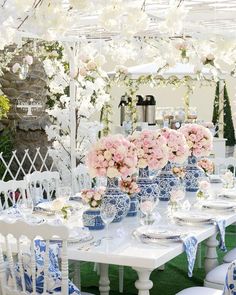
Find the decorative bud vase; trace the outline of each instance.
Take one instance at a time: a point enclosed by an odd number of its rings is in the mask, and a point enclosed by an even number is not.
[[[154,195],[155,198],[158,198],[159,194],[159,189],[156,183],[150,178],[149,173],[149,168],[147,167],[145,168],[139,168],[139,176],[137,180],[137,184],[138,184],[140,190],[139,193],[135,194],[137,196],[138,200],[140,200],[142,196],[148,197],[149,195],[152,199]]]
[[[197,164],[197,158],[194,156],[189,156],[188,159],[188,163],[186,167],[186,172],[185,176],[183,180],[185,185],[186,191],[190,192],[194,192],[198,191],[199,186],[198,185],[199,178],[205,177],[204,176],[204,172]]]
[[[127,217],[133,217],[137,215],[138,209],[138,200],[136,195],[131,195],[130,198],[130,206],[129,210],[127,214]]]
[[[83,221],[83,225],[91,230],[101,230],[105,228],[105,225],[100,215],[100,209],[98,208],[92,208],[90,209],[89,209],[84,212],[82,217]]]
[[[107,204],[111,204],[115,206],[117,211],[114,219],[113,222],[119,222],[126,216],[128,211],[130,207],[130,199],[128,195],[120,190],[118,183],[118,178],[108,178],[107,181],[107,187],[105,193],[103,197],[102,203],[106,205]]]
[[[154,179],[159,188],[159,199],[163,201],[169,201],[170,197],[170,194],[173,188],[174,187],[181,184],[179,178],[174,175],[172,171],[172,165],[169,161],[162,169],[158,176]]]

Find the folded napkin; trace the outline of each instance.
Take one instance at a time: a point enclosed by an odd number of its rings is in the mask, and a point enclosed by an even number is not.
[[[216,219],[215,221],[215,225],[216,224],[219,231],[220,236],[219,245],[220,250],[224,251],[225,253],[227,250],[227,249],[225,245],[225,229],[226,221],[223,219]]]
[[[183,237],[183,242],[185,251],[187,256],[188,266],[188,276],[191,277],[192,277],[193,270],[196,258],[197,249],[198,245],[198,241],[197,241],[196,237],[192,236],[188,236],[184,238]]]

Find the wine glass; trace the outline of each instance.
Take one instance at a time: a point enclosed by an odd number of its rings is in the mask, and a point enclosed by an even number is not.
[[[141,197],[139,207],[142,214],[144,215],[145,219],[144,224],[150,225],[151,224],[155,221],[153,220],[151,220],[151,216],[159,201],[159,200],[156,196],[152,196],[148,195],[149,196],[143,196]]]
[[[108,229],[109,225],[114,219],[117,212],[116,207],[114,205],[110,204],[102,204],[100,208],[100,213],[102,220],[105,224],[106,232],[106,238],[108,238]]]
[[[69,186],[62,186],[60,187],[59,187],[57,191],[57,195],[58,197],[63,199],[67,201],[70,199],[72,192],[71,187]]]
[[[25,220],[29,217],[30,217],[33,211],[34,206],[33,201],[31,198],[26,198],[28,199],[22,199],[18,201],[17,206],[18,209],[24,220],[25,218]]]

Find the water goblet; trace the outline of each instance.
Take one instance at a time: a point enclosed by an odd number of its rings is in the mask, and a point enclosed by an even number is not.
[[[117,211],[115,206],[111,204],[102,204],[100,208],[100,212],[101,218],[105,225],[106,231],[106,238],[108,238],[108,229],[109,225],[114,219]]]
[[[72,191],[70,186],[62,186],[58,188],[57,193],[57,197],[64,199],[66,201],[68,201],[70,199],[72,192]]]
[[[141,224],[142,222],[142,214],[144,217],[144,224],[148,225],[153,224],[155,220],[151,220],[151,217],[153,212],[157,205],[159,201],[159,200],[156,196],[152,196],[148,195],[150,196],[142,196],[140,200],[139,208],[141,213]]]
[[[21,215],[25,220],[30,217],[33,211],[34,206],[33,201],[31,198],[25,198],[27,199],[22,199],[18,201],[17,206],[18,209]]]

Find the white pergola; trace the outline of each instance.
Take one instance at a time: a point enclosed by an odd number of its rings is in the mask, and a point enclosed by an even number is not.
[[[236,24],[235,20],[236,10],[236,1],[230,0],[176,0],[180,8],[183,4],[187,10],[188,8],[188,13],[184,22],[184,36],[187,38],[195,38],[203,40],[213,37],[222,38],[236,38]],[[99,18],[104,8],[102,5],[97,8],[90,11],[81,12],[79,11],[70,12],[75,15],[77,20],[70,28],[66,28],[63,35],[57,34],[57,40],[64,42],[65,46],[70,57],[70,71],[71,75],[70,84],[71,138],[71,159],[72,181],[73,179],[73,172],[76,167],[76,144],[75,140],[76,128],[75,100],[76,96],[76,89],[74,76],[76,63],[75,60],[78,47],[78,42],[83,35],[92,42],[96,42],[101,40],[108,41],[115,37],[119,36],[119,31],[108,31],[101,26]],[[169,0],[125,0],[126,3],[132,3],[135,7],[139,7],[147,13],[150,21],[149,27],[143,31],[138,32],[134,37],[137,38],[145,38],[158,39],[164,36],[160,29],[160,25],[165,19],[168,14]],[[19,28],[19,33],[21,37],[36,38],[43,38],[34,34],[31,30],[27,30],[27,19],[20,25],[26,16],[22,16],[22,18],[18,18],[13,21],[14,29]],[[157,72],[154,65],[142,65],[144,66],[130,68],[129,71],[134,77],[140,74],[153,73]],[[162,73],[163,76],[172,74],[176,75],[176,70],[169,69],[169,73]],[[65,13],[69,8],[68,0],[64,0],[64,5]],[[181,69],[178,75],[182,75],[186,70]],[[51,32],[55,31],[55,28],[50,28]],[[189,68],[187,71],[188,73],[193,70]],[[110,1],[104,1],[106,4]],[[178,36],[173,37],[178,38]]]

